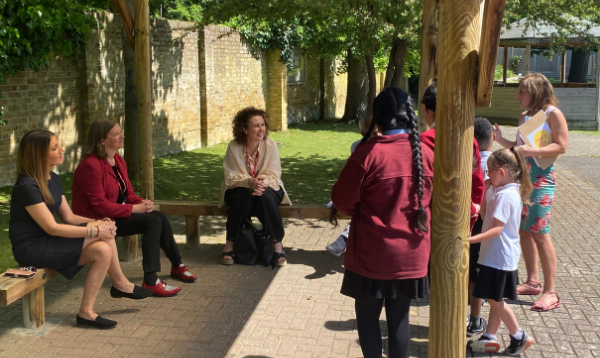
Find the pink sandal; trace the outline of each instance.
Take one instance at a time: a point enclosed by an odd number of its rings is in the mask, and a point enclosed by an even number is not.
[[[560,307],[561,305],[561,301],[559,297],[556,293],[555,291],[544,291],[542,297],[547,294],[554,294],[558,301],[550,305],[545,304],[547,303],[542,302],[541,298],[536,302],[534,304],[531,308],[532,311],[540,312],[544,312],[552,310]]]
[[[518,286],[517,285],[516,291],[517,295],[539,295],[542,291],[542,287],[540,282],[532,280],[527,280],[526,282]],[[535,288],[535,287],[539,287],[540,288]]]

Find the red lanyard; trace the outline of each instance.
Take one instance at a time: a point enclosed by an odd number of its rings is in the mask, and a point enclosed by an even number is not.
[[[256,154],[256,158],[254,162],[254,167],[253,169],[250,163],[250,156],[248,153],[248,149],[246,146],[246,156],[248,168],[251,170],[251,176],[253,179],[256,175],[256,170],[259,156],[259,152],[257,148]]]

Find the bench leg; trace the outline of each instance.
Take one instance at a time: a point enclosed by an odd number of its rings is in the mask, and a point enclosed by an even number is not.
[[[37,328],[42,327],[45,323],[45,307],[44,290],[44,286],[42,285],[24,296],[23,297],[23,312],[24,326],[27,328]]]
[[[137,260],[138,254],[138,235],[132,235],[123,237],[123,244],[124,248],[123,255],[123,262],[132,262]]]
[[[196,248],[200,246],[199,225],[199,216],[186,216],[186,234],[187,246],[192,248]]]

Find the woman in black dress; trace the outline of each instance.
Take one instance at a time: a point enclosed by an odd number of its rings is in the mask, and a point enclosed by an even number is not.
[[[9,231],[15,260],[22,266],[30,266],[54,269],[70,280],[86,264],[91,263],[85,282],[83,296],[77,319],[77,324],[105,329],[114,327],[117,322],[102,318],[93,311],[94,303],[107,272],[112,279],[111,296],[138,299],[150,296],[152,292],[134,285],[123,275],[119,263],[115,242],[116,228],[114,222],[108,219],[94,220],[74,215],[65,198],[59,177],[50,170],[56,165],[62,164],[64,151],[60,146],[57,138],[52,132],[44,130],[35,130],[27,133],[20,142],[17,161],[17,169],[18,177],[12,192]],[[54,216],[55,211],[64,224],[57,223]]]

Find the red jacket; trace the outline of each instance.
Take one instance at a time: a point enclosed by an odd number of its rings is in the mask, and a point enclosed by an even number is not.
[[[119,154],[115,154],[114,159],[124,181],[127,187],[127,199],[126,204],[118,204],[117,200],[119,192],[119,187],[117,179],[113,170],[107,159],[92,155],[85,157],[75,170],[72,188],[72,209],[75,214],[85,217],[97,219],[101,219],[105,217],[114,218],[129,218],[132,212],[133,204],[141,203],[144,200],[136,195],[128,178],[126,164],[124,160]]]
[[[332,190],[331,195],[334,207],[342,213],[352,217],[351,226],[344,261],[345,268],[368,278],[385,280],[419,278],[426,276],[430,252],[430,234],[417,231],[414,222],[417,206],[416,186],[414,181],[411,149],[408,134],[378,136],[359,146],[349,158]],[[423,170],[423,190],[422,205],[426,208],[429,228],[431,214],[430,209],[433,173],[433,152],[426,146],[422,146]]]
[[[471,213],[470,224],[470,229],[471,231],[478,217],[473,217],[476,213],[476,209],[473,203],[480,205],[482,204],[484,193],[484,178],[481,169],[481,159],[477,143],[475,139],[473,139],[473,155],[474,161],[473,165],[475,169],[472,173],[471,208],[470,215]],[[421,134],[421,139],[422,143],[429,147],[434,151],[435,143],[435,128],[426,131]]]

